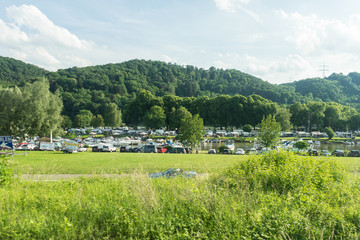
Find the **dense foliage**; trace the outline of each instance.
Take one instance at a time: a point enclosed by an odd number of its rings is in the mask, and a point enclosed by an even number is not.
[[[21,181],[0,189],[0,239],[7,239],[309,239],[358,239],[360,230],[358,200],[360,196],[359,178],[345,172],[331,160],[297,157],[287,153],[271,153],[267,155],[239,162],[223,172],[219,172],[211,177],[202,179],[151,179],[142,173],[119,179],[109,178],[96,178],[62,181]]]
[[[334,102],[359,107],[358,98],[359,94],[360,74],[351,73],[347,76],[340,74],[333,74],[325,79],[309,79],[287,84],[275,85],[236,70],[227,70],[211,68],[207,70],[190,66],[182,66],[156,61],[134,60],[122,63],[80,68],[75,67],[54,72],[49,72],[31,65],[13,59],[0,57],[0,83],[4,86],[13,86],[24,87],[26,82],[33,82],[41,76],[45,76],[50,83],[50,90],[59,94],[63,101],[63,108],[62,113],[64,121],[62,125],[68,127],[85,126],[94,124],[98,126],[102,117],[104,126],[118,127],[122,122],[131,126],[145,125],[152,128],[156,126],[150,122],[155,115],[147,112],[153,107],[157,106],[163,109],[156,108],[158,113],[164,111],[166,122],[159,125],[173,129],[179,128],[180,119],[175,120],[177,114],[184,115],[187,111],[194,115],[198,114],[203,119],[206,126],[227,127],[239,127],[249,124],[256,127],[264,115],[273,114],[285,132],[293,128],[305,127],[307,131],[313,129],[321,130],[326,127],[330,127],[335,130],[359,129],[360,123],[360,115],[354,109]],[[97,117],[99,122],[86,120],[84,126],[82,119],[84,110],[90,111],[92,115]]]
[[[56,132],[60,127],[62,119],[60,114],[62,109],[62,101],[57,93],[54,94],[49,91],[49,85],[44,79],[33,83],[26,83],[24,89],[19,89],[18,87],[12,88],[0,88],[0,134],[2,135],[15,136],[27,134],[31,136],[46,136],[50,135],[50,132]]]
[[[34,65],[24,63],[24,62],[10,58],[4,57],[0,57],[0,86],[23,86],[26,82],[31,82],[39,77],[45,76],[49,72]]]
[[[326,102],[335,102],[348,105],[351,105],[355,107],[359,107],[360,85],[360,74],[355,72],[350,73],[346,76],[340,73],[340,74],[333,73],[333,74],[326,78],[314,78],[297,81],[292,83],[284,84],[282,85],[288,87],[295,88],[295,92],[302,95],[302,96],[306,96],[315,100],[320,100]]]
[[[9,166],[9,158],[6,156],[2,155],[1,157],[0,155],[0,186],[6,184],[10,182],[10,181],[13,177],[13,171]]]

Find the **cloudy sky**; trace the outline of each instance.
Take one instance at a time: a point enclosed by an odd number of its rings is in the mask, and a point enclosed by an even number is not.
[[[206,69],[212,66],[225,69],[232,68],[251,74],[272,83],[282,83],[312,77],[322,77],[324,72],[326,76],[334,72],[346,74],[353,71],[360,72],[360,2],[356,0],[220,0],[83,0],[29,0],[25,1],[11,0],[0,0],[0,56],[12,57],[51,70],[76,66],[84,66],[123,62],[134,58],[157,60],[185,65],[192,65]]]

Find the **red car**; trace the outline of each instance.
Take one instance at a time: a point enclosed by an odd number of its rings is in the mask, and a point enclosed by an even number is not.
[[[165,147],[159,146],[157,148],[157,152],[160,153],[165,153],[167,149]]]

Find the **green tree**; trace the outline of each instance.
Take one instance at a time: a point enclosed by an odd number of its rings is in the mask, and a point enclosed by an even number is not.
[[[290,110],[286,108],[279,108],[276,115],[275,114],[276,121],[280,123],[282,132],[283,131],[289,131],[292,127],[290,120],[291,116]]]
[[[351,116],[348,121],[349,129],[352,130],[359,130],[360,128],[360,114],[356,114],[352,116]]]
[[[92,119],[93,118],[93,114],[88,110],[80,110],[79,115],[78,113],[75,117],[75,121],[74,122],[76,127],[89,127]]]
[[[341,114],[340,106],[338,105],[328,105],[325,110],[324,113],[324,125],[327,127],[335,128],[337,122],[340,118]]]
[[[274,147],[276,146],[280,139],[281,129],[281,128],[280,124],[276,121],[275,116],[269,115],[267,117],[263,117],[263,119],[260,124],[260,126],[259,137],[260,141],[265,148]]]
[[[244,132],[251,132],[252,130],[252,126],[249,124],[248,124],[244,126],[243,129]]]
[[[92,127],[97,128],[103,126],[104,126],[104,120],[102,116],[100,115],[95,115],[97,116],[93,116],[93,117],[90,124]]]
[[[71,117],[65,116],[67,115],[62,115],[62,120],[61,127],[65,130],[70,129],[72,126],[72,122],[70,118]]]
[[[195,148],[196,145],[201,143],[204,139],[203,120],[204,119],[200,118],[198,114],[196,114],[192,116],[188,116],[182,120],[179,137],[180,142],[185,146],[189,146],[190,147]]]
[[[317,129],[321,129],[323,124],[323,122],[325,115],[324,113],[325,109],[325,104],[320,102],[309,102],[307,105],[309,110],[308,111],[308,127],[309,132],[311,132],[312,126],[315,125],[316,125]]]
[[[328,135],[328,139],[331,140],[335,135],[335,134],[332,128],[330,127],[326,127],[324,130],[324,132]]]
[[[301,102],[296,102],[290,106],[290,113],[291,115],[290,120],[294,127],[296,128],[304,126],[307,126],[308,120],[308,107],[304,104],[299,103]]]
[[[294,146],[295,147],[301,150],[304,150],[308,148],[309,146],[309,144],[307,142],[303,141],[299,141],[295,143]]]
[[[144,118],[144,122],[145,126],[149,129],[158,129],[165,126],[166,115],[162,107],[158,106],[152,106],[149,111],[147,111]]]
[[[50,131],[55,132],[59,130],[61,125],[62,119],[60,114],[62,109],[62,101],[58,94],[54,94],[49,91],[49,84],[45,79],[41,79],[33,83],[27,83],[22,91],[21,89],[15,87],[14,89],[0,89],[0,114],[1,118],[0,123],[0,130],[2,134],[11,135],[22,135],[26,133],[31,136],[39,135],[40,136],[50,135]]]
[[[104,122],[105,126],[114,127],[118,127],[121,125],[122,121],[122,117],[121,110],[119,110],[117,105],[114,103],[109,103],[105,105],[104,112]]]
[[[24,126],[26,119],[26,109],[22,91],[16,87],[14,88],[0,88],[0,131],[1,135],[5,135],[14,136],[22,135],[26,133]]]
[[[169,128],[173,130],[178,129],[180,129],[181,123],[182,120],[187,117],[191,117],[193,115],[184,107],[180,107],[177,109],[173,108],[169,115]]]
[[[146,90],[141,90],[137,95],[135,99],[125,106],[124,113],[124,121],[128,124],[137,125],[142,123],[144,119],[145,114],[151,107],[156,105],[161,107],[163,106],[163,102],[161,98],[156,97],[150,92]]]

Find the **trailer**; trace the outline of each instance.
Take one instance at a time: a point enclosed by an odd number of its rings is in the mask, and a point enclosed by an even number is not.
[[[69,140],[65,140],[63,143],[63,150],[62,148],[63,153],[77,153],[78,149],[78,143],[75,141]]]

